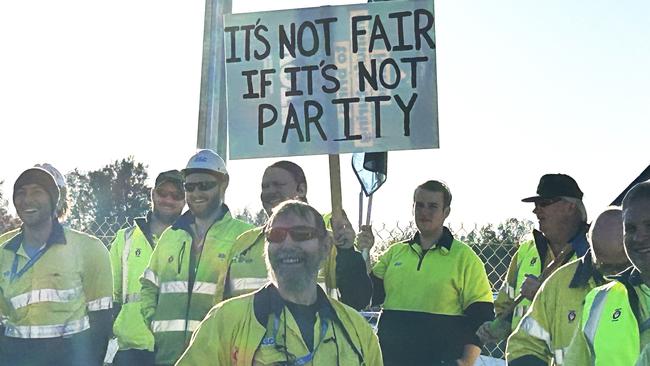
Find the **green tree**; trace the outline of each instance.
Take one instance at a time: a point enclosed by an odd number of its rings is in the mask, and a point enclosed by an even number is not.
[[[20,220],[16,217],[10,214],[8,210],[8,201],[4,197],[1,188],[4,182],[5,181],[0,181],[0,234],[16,228],[20,225]]]
[[[261,226],[265,224],[267,219],[267,215],[263,208],[261,209],[254,214],[247,207],[240,211],[235,212],[234,217],[238,219],[251,224],[255,226]]]
[[[85,173],[75,170],[67,175],[71,198],[73,205],[68,219],[71,226],[92,233],[105,240],[109,241],[117,230],[135,217],[144,215],[150,207],[149,199],[150,189],[146,184],[148,175],[145,164],[136,162],[131,156],[125,159],[115,161],[100,169]]]

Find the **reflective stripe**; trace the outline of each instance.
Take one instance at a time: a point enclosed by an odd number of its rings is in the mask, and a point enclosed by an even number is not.
[[[160,286],[160,294],[177,293],[188,293],[188,281],[170,281],[168,282],[163,282]],[[217,286],[215,283],[205,282],[195,282],[193,288],[193,293],[196,293],[210,295],[215,295]]]
[[[148,268],[144,271],[143,276],[143,278],[153,283],[154,285],[159,286],[159,281],[157,275],[149,268]]]
[[[177,319],[175,320],[153,321],[151,326],[154,333],[164,332],[185,331],[186,326],[186,321],[183,319]],[[201,321],[189,320],[187,323],[188,325],[187,330],[192,331],[196,330]]]
[[[514,309],[513,314],[516,317],[522,317],[524,316],[526,312],[528,307],[526,306],[519,305]]]
[[[32,326],[14,326],[10,324],[7,324],[5,330],[5,335],[9,337],[26,339],[29,338],[52,338],[75,334],[83,331],[89,328],[89,320],[88,316],[85,316],[81,319],[58,325]]]
[[[535,319],[530,316],[525,316],[520,324],[521,329],[529,335],[533,337],[544,341],[548,345],[549,351],[551,348],[551,337],[548,331],[543,328]]]
[[[122,304],[126,303],[126,294],[128,283],[128,259],[132,242],[132,235],[135,230],[135,226],[133,226],[124,232],[125,237],[125,242],[122,254]]]
[[[269,282],[268,278],[240,278],[236,279],[230,279],[229,284],[230,289],[235,290],[233,291],[254,290],[259,289]]]
[[[141,294],[139,293],[132,293],[130,294],[126,294],[125,299],[125,305],[126,303],[139,302],[141,299]]]
[[[568,348],[567,346],[567,348],[559,349],[557,349],[552,352],[554,356],[555,364],[555,365],[559,366],[563,364],[564,358],[564,354],[567,352]]]
[[[589,346],[593,353],[594,340],[600,317],[602,313],[604,307],[605,301],[607,294],[607,290],[600,290],[596,295],[590,309],[588,318],[584,328],[584,333]]]
[[[76,288],[63,290],[51,289],[43,289],[35,290],[15,296],[10,300],[14,309],[18,309],[28,305],[43,302],[69,302],[77,299],[81,296],[82,287],[78,287]]]
[[[111,309],[112,307],[112,300],[113,300],[111,296],[107,296],[109,297],[105,297],[93,300],[87,303],[87,307],[88,311],[97,311]]]

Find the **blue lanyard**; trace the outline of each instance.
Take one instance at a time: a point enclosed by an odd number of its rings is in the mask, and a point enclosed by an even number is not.
[[[19,278],[37,262],[44,254],[49,247],[50,246],[46,245],[40,249],[23,267],[19,272],[18,267],[19,255],[16,253],[13,261],[10,278],[10,281],[13,282]]]
[[[314,347],[313,351],[306,355],[295,359],[292,363],[292,365],[302,366],[312,361],[317,350],[324,339],[328,328],[328,323],[327,318],[321,316],[321,327],[320,338],[318,344]],[[274,321],[273,331],[273,335],[262,340],[262,345],[276,345],[276,339],[279,328],[279,322],[280,322],[278,314],[275,314]],[[285,315],[285,323],[286,321],[286,313]],[[283,346],[286,348],[286,345]]]

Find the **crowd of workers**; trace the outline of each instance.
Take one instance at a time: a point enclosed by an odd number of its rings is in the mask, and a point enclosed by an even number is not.
[[[418,231],[410,239],[392,245],[371,265],[360,253],[375,243],[369,226],[356,233],[343,211],[322,215],[307,203],[307,180],[301,167],[289,161],[278,161],[263,171],[260,200],[269,217],[265,225],[256,228],[233,217],[224,200],[230,177],[223,160],[211,150],[201,150],[191,157],[184,170],[159,173],[151,193],[151,212],[118,232],[108,250],[97,238],[68,228],[64,221],[67,207],[65,178],[48,163],[24,170],[13,185],[13,203],[23,226],[0,236],[0,365],[288,365],[474,365],[483,345],[507,339],[506,358],[509,365],[650,365],[650,275],[650,181],[637,184],[626,194],[621,207],[608,207],[589,225],[579,186],[568,174],[545,174],[540,180],[536,195],[522,200],[533,204],[540,225],[518,249],[495,301],[482,260],[443,225],[451,210],[452,194],[442,181],[430,180],[414,188],[413,217]],[[382,312],[375,332],[358,310],[380,305]]]

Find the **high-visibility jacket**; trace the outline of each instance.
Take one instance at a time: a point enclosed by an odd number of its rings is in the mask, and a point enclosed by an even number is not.
[[[638,360],[637,361],[636,366],[650,366],[650,346],[646,346],[642,351],[640,356]]]
[[[109,254],[104,245],[96,238],[80,232],[66,228],[55,222],[51,234],[43,248],[31,259],[22,247],[23,235],[22,231],[3,244],[0,250],[0,292],[4,318],[5,336],[24,339],[68,337],[82,332],[90,328],[89,312],[107,310],[112,308],[112,284]]]
[[[118,340],[119,350],[138,349],[153,351],[154,347],[154,339],[153,335],[145,323],[141,313],[140,300],[141,285],[139,280],[147,267],[157,240],[151,233],[149,225],[151,213],[145,218],[136,218],[133,226],[118,231],[110,247],[110,251],[113,274],[114,301],[120,304],[121,308],[113,324],[113,333]]]
[[[339,299],[350,306],[357,308],[363,308],[368,305],[371,294],[371,284],[366,272],[363,257],[353,249],[338,249],[334,244],[328,257],[323,263],[318,274],[318,283],[326,292],[329,296]],[[223,298],[230,298],[255,291],[264,286],[268,281],[268,275],[264,255],[265,238],[263,232],[263,227],[257,227],[242,234],[233,245],[228,261],[228,271]],[[330,215],[325,215],[326,227],[330,224]]]
[[[11,230],[4,233],[0,235],[0,244],[5,242],[10,239],[14,236],[20,233],[21,228],[18,228]]]
[[[580,327],[576,333],[566,354],[565,365],[570,366],[586,365],[605,366],[633,366],[639,357],[641,349],[650,343],[650,310],[648,306],[650,302],[650,290],[642,283],[639,273],[635,270],[629,270],[614,281],[593,289],[586,297]]]
[[[391,245],[379,258],[372,269],[374,284],[373,305],[383,304],[382,314],[378,323],[378,332],[384,359],[387,364],[422,364],[426,360],[430,363],[453,360],[461,357],[465,344],[481,345],[475,333],[481,323],[494,319],[491,287],[482,261],[468,245],[455,239],[448,229],[444,228],[439,242],[426,250],[422,249],[419,232],[412,239]]]
[[[508,340],[506,353],[508,364],[514,366],[527,364],[523,357],[533,357],[547,364],[560,365],[564,364],[564,356],[579,323],[583,308],[584,298],[591,289],[606,282],[593,265],[590,253],[560,268],[543,283],[535,297],[529,310]]]
[[[192,254],[193,239],[191,225],[194,221],[194,217],[189,211],[184,214],[169,228],[161,236],[152,254],[150,262],[141,279],[141,311],[155,338],[155,364],[173,364],[178,358],[189,342],[192,333],[216,301],[215,295],[223,290],[218,288],[226,272],[227,256],[236,238],[252,226],[233,218],[226,207],[226,213],[211,226],[205,236],[201,253]]]
[[[546,266],[555,259],[553,252],[549,247],[548,242],[541,232],[533,230],[533,239],[526,241],[520,244],[518,249],[511,261],[506,275],[506,279],[503,283],[495,301],[495,309],[497,316],[514,303],[516,297],[520,294],[522,286],[528,275],[539,277]],[[585,223],[569,243],[572,247],[574,253],[569,260],[573,260],[584,255],[587,251],[589,247],[586,237],[588,227]],[[523,299],[515,308],[512,315],[511,325],[511,329],[514,330],[530,306],[531,301],[527,299]]]
[[[283,364],[288,360],[302,360],[291,364],[314,365],[356,365],[379,366],[383,365],[382,358],[377,338],[366,320],[353,309],[327,296],[319,289],[318,296],[319,306],[314,327],[313,352],[310,352],[304,341],[299,328],[290,310],[286,308],[275,287],[269,284],[257,292],[222,302],[213,308],[197,330],[190,345],[176,365],[227,365],[238,366]]]

